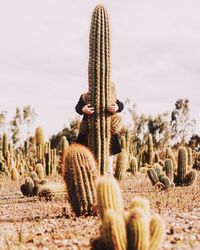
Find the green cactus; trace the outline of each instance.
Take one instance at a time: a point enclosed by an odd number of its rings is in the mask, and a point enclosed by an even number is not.
[[[39,178],[40,179],[44,179],[44,168],[42,164],[41,163],[37,163],[35,167],[35,169],[36,173]]]
[[[67,151],[65,155],[65,166],[63,175],[69,195],[69,199],[73,209],[77,216],[84,214],[92,214],[93,212],[94,204],[96,199],[95,188],[95,182],[98,175],[96,163],[93,154],[87,148],[82,145],[77,144],[73,144],[69,146]]]
[[[164,239],[165,235],[165,226],[164,222],[160,217],[159,215],[153,215],[150,221],[150,243],[149,250],[157,250],[161,248],[161,245]]]
[[[197,171],[195,170],[191,170],[185,177],[184,181],[184,185],[189,186],[193,185],[197,179]]]
[[[148,137],[148,164],[151,165],[153,164],[154,153],[153,148],[153,139],[151,134],[149,134]]]
[[[102,225],[102,239],[105,244],[106,248],[111,250],[111,249],[115,250],[116,249],[121,250],[125,250],[127,249],[127,245],[126,226],[125,221],[123,216],[115,211],[111,209],[107,209],[105,213]]]
[[[188,160],[188,166],[190,166],[190,168],[193,164],[192,151],[193,150],[189,147],[187,148]]]
[[[34,183],[31,177],[27,177],[25,180],[25,184],[21,185],[21,191],[24,196],[32,196],[33,194]]]
[[[144,210],[138,207],[137,209],[137,207],[133,209],[130,212],[127,223],[127,230],[128,248],[126,249],[130,250],[134,249],[135,250],[149,250],[149,241],[150,237],[149,226],[149,222],[145,214]]]
[[[93,151],[99,165],[101,174],[108,172],[109,162],[110,147],[111,129],[110,131],[111,123],[111,115],[108,111],[108,107],[112,104],[111,101],[111,84],[110,47],[110,30],[108,16],[107,12],[103,5],[99,3],[96,7],[93,12],[91,22],[89,42],[89,60],[88,71],[89,93],[88,102],[93,106],[95,111],[88,119],[89,130],[88,135],[88,144],[92,151]]]
[[[167,189],[171,187],[171,183],[170,179],[166,176],[163,176],[160,180],[160,181],[164,186],[165,189]]]
[[[103,220],[105,212],[108,209],[112,209],[118,213],[122,215],[123,215],[124,211],[124,206],[121,191],[119,187],[119,185],[115,178],[111,176],[104,176],[100,178],[99,178],[96,189],[97,195],[97,202],[100,215],[101,219]]]
[[[166,159],[164,162],[164,168],[166,175],[170,180],[171,181],[173,181],[174,177],[173,167],[173,163],[171,159]]]
[[[153,168],[149,168],[147,171],[147,174],[153,185],[157,184],[159,181],[159,180],[158,176],[156,172]]]
[[[128,156],[126,150],[122,149],[122,150],[117,156],[116,165],[115,174],[115,178],[118,180],[122,180],[124,177],[126,171],[128,167]]]
[[[159,163],[160,161],[160,157],[158,152],[155,152],[154,157],[154,161],[155,163]]]
[[[4,133],[3,136],[3,141],[2,150],[4,159],[7,159],[8,145],[8,138],[7,133]]]
[[[184,182],[185,176],[186,178],[187,168],[187,162],[188,164],[187,155],[187,151],[185,147],[180,147],[178,150],[178,169],[177,180],[177,184],[178,184],[182,185]]]
[[[173,165],[173,169],[176,170],[177,170],[177,162],[174,154],[171,152],[169,156],[169,157],[172,161]]]
[[[154,164],[153,168],[157,174],[159,176],[162,172],[162,166],[160,164],[156,163],[157,164]]]
[[[135,175],[138,171],[138,162],[136,157],[132,157],[130,163],[130,168],[132,175]]]

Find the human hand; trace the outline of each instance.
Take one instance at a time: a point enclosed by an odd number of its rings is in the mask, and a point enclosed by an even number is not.
[[[94,113],[94,107],[91,107],[91,104],[89,104],[85,105],[82,109],[82,112],[85,114],[90,115]]]
[[[115,103],[111,105],[108,109],[109,112],[113,113],[117,112],[119,108],[117,104]]]

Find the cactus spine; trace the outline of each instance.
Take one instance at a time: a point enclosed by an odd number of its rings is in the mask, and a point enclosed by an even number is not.
[[[98,207],[100,214],[102,220],[103,220],[105,212],[108,209],[112,209],[119,213],[119,214],[123,215],[124,206],[122,196],[121,191],[119,187],[118,183],[114,177],[110,176],[104,176],[100,178],[99,178],[96,189],[97,193],[97,197]]]
[[[123,216],[115,211],[111,209],[108,209],[105,213],[105,215],[103,221],[102,229],[103,233],[102,238],[106,246],[106,248],[115,250],[113,249],[125,250],[127,249],[127,245],[126,226],[125,221]]]
[[[128,166],[128,157],[127,152],[123,149],[121,150],[123,151],[118,154],[116,164],[115,177],[117,180],[121,180],[123,179]]]
[[[73,209],[77,216],[88,213],[89,214],[93,213],[93,207],[96,199],[95,188],[95,182],[97,175],[97,168],[95,160],[91,152],[85,147],[81,145],[77,144],[71,144],[68,149],[65,156],[65,166],[63,175],[65,180],[66,185],[69,196],[69,199]]]
[[[110,77],[111,73],[110,58],[110,30],[108,16],[107,12],[103,5],[99,4],[94,10],[92,16],[90,31],[89,42],[89,60],[88,71],[89,93],[89,103],[94,107],[95,111],[89,118],[88,125],[89,125],[88,144],[91,149],[94,153],[99,165],[101,174],[103,174],[108,171],[109,161],[110,142],[111,132],[110,134],[111,117],[108,111],[108,108],[111,104],[111,82]]]
[[[162,241],[163,241],[165,234],[165,226],[164,222],[160,217],[159,215],[153,215],[150,222],[150,243],[149,250],[156,250],[160,249]]]
[[[130,250],[134,249],[135,250],[149,250],[149,237],[150,239],[149,232],[149,223],[143,210],[144,209],[138,208],[134,208],[134,209],[130,211],[130,213],[127,224],[127,232],[128,244],[128,248],[126,249]]]

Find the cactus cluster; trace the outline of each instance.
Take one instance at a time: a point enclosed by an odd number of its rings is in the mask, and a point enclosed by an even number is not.
[[[92,242],[92,249],[95,250],[99,249],[126,250],[139,249],[154,250],[158,250],[161,245],[165,235],[165,226],[163,220],[157,215],[151,215],[149,201],[145,198],[139,197],[135,197],[132,202],[128,212],[123,211],[123,206],[121,202],[121,195],[119,192],[119,188],[118,184],[114,178],[105,176],[99,180],[97,187],[98,206],[102,220],[101,233],[100,237],[99,237]],[[118,195],[120,197],[120,201],[118,205],[116,203],[116,199]],[[107,197],[98,194],[102,191]]]
[[[173,169],[172,164],[170,169],[168,166],[166,173],[163,172],[161,167],[155,166],[147,170],[147,174],[150,180],[154,186],[158,186],[162,188],[163,189],[174,188],[173,177]]]
[[[40,187],[48,182],[44,179],[40,179],[36,172],[34,171],[29,174],[31,175],[25,178],[25,183],[21,185],[20,190],[21,188],[21,191],[24,196],[28,196],[30,197],[38,195],[41,189],[42,188]]]
[[[187,170],[188,168],[188,158],[187,151],[185,147],[180,147],[178,150],[178,165],[177,174],[175,178],[176,180],[176,184],[182,186],[189,186],[193,184],[197,179],[197,171],[195,170],[194,169],[188,172]]]

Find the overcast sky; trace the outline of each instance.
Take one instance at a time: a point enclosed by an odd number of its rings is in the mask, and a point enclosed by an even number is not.
[[[7,110],[9,114],[13,115],[17,106],[31,105],[38,114],[35,126],[42,126],[47,136],[60,131],[69,120],[75,117],[75,106],[81,93],[87,90],[88,42],[91,14],[98,1],[82,0],[0,0],[0,110]],[[101,2],[107,8],[110,18],[112,38],[112,78],[116,85],[119,99],[123,101],[127,98],[136,103],[139,113],[154,114],[172,110],[175,102],[179,98],[189,98],[192,115],[197,121],[197,131],[200,132],[200,118],[199,114],[200,102],[199,94],[200,84],[200,0],[136,0],[112,1],[106,0]]]

